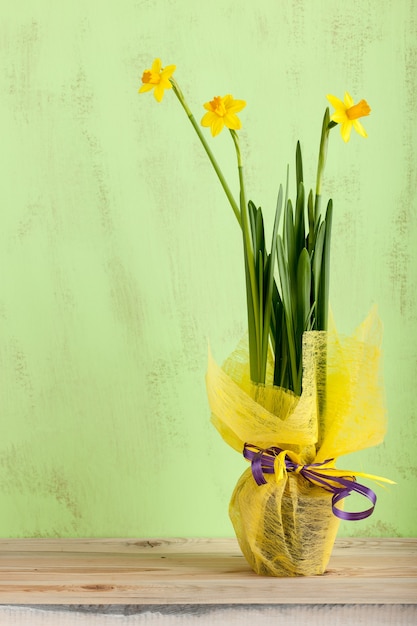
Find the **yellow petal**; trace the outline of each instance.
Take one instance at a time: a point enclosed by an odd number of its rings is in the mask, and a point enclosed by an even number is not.
[[[338,123],[342,123],[346,122],[348,118],[345,112],[346,111],[336,110],[332,115],[330,119],[335,122]]]
[[[157,101],[160,102],[162,101],[164,93],[164,87],[160,82],[159,84],[155,86],[154,92],[154,96]]]
[[[223,128],[224,126],[224,118],[222,117],[216,116],[214,113],[214,118],[211,124],[211,133],[213,137],[219,134]]]
[[[330,94],[326,96],[326,97],[330,103],[335,109],[340,110],[338,109],[344,110],[345,108],[345,106],[343,102],[338,98]]]
[[[362,136],[366,138],[368,136],[364,128],[360,122],[356,119],[354,120],[353,121],[353,126],[356,131],[357,132]]]
[[[228,107],[228,111],[235,113],[239,112],[246,106],[246,102],[242,100],[235,100],[232,106]]]
[[[224,122],[226,126],[230,129],[237,130],[241,128],[241,123],[239,119],[235,113],[228,112],[224,117]]]
[[[138,93],[141,93],[151,91],[154,87],[154,85],[147,83],[148,84],[143,84],[138,91]]]
[[[216,117],[218,117],[212,112],[210,111],[204,115],[200,122],[203,127],[210,127]]]
[[[159,85],[163,87],[163,89],[171,89],[172,87],[172,85],[168,79],[162,75],[161,74],[161,79],[159,83]]]
[[[352,123],[350,120],[346,120],[341,126],[341,135],[344,141],[347,142],[349,141],[352,127]]]
[[[232,113],[236,113],[240,111],[246,106],[246,102],[243,100],[234,100],[231,95],[227,95],[224,99],[224,104],[227,111]]]
[[[344,103],[348,109],[354,105],[354,102],[352,98],[348,92],[345,92],[344,101]]]
[[[162,64],[160,59],[158,58],[153,61],[153,62],[151,70],[152,72],[157,73],[159,74],[161,69]]]
[[[169,65],[162,70],[161,76],[167,79],[169,79],[175,71],[176,67],[175,65]]]

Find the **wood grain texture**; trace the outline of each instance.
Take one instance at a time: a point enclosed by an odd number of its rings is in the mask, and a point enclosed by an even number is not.
[[[327,572],[324,576],[299,578],[272,578],[256,576],[249,568],[240,552],[236,540],[222,539],[174,539],[136,540],[132,539],[40,540],[0,540],[0,604],[87,604],[198,605],[319,604],[417,604],[417,539],[355,539],[337,541]]]

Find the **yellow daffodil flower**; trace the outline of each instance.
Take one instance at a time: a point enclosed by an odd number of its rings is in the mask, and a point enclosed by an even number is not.
[[[204,127],[210,127],[211,133],[213,137],[219,134],[225,125],[228,129],[237,130],[241,128],[241,123],[236,113],[240,111],[246,106],[246,102],[242,100],[234,100],[230,94],[223,97],[218,96],[213,98],[213,100],[204,104],[204,108],[208,111],[203,117],[200,124]]]
[[[138,92],[141,93],[154,90],[154,96],[157,101],[161,103],[165,89],[171,89],[172,86],[169,80],[176,68],[176,65],[170,65],[162,69],[161,59],[154,59],[151,69],[145,70],[142,76],[142,85]]]
[[[371,110],[367,102],[363,99],[355,105],[353,100],[349,93],[345,91],[344,102],[332,95],[327,95],[327,98],[335,109],[335,111],[330,119],[335,122],[341,124],[341,136],[345,142],[349,142],[352,126],[362,137],[367,137],[367,134],[361,123],[359,122],[358,118],[369,115]]]

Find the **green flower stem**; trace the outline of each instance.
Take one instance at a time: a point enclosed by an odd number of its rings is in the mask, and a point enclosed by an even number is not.
[[[338,124],[330,120],[329,110],[327,107],[323,119],[322,131],[319,152],[316,185],[316,192],[314,209],[315,221],[319,219],[321,199],[321,183],[327,156],[329,134],[331,129]],[[326,229],[325,255],[325,259],[322,263],[322,274],[324,269],[325,274],[321,279],[328,282],[324,291],[323,300],[320,304],[321,311],[322,327],[318,330],[327,330],[328,308],[328,283],[329,277],[330,245],[332,214],[332,206],[330,200],[330,208],[326,213],[325,219]],[[325,430],[323,421],[323,417],[326,407],[326,388],[327,366],[327,343],[323,352],[318,357],[321,366],[324,371],[323,384],[318,405],[319,420],[318,425],[318,438],[316,447],[319,451],[323,441]]]
[[[261,375],[262,347],[262,329],[260,315],[260,307],[258,289],[258,285],[256,276],[254,252],[250,232],[248,209],[246,198],[241,154],[238,134],[234,130],[230,130],[231,135],[235,146],[237,158],[240,189],[241,223],[245,251],[249,275],[252,298],[255,327],[256,350],[257,374],[258,379]],[[255,382],[261,382],[260,380]]]
[[[327,157],[328,142],[330,130],[336,126],[338,122],[330,121],[329,110],[327,107],[326,109],[323,120],[322,130],[319,153],[317,172],[316,185],[315,208],[315,215],[317,219],[320,210],[321,196],[321,188],[322,178]]]
[[[320,218],[321,198],[321,183],[327,156],[328,144],[330,130],[338,124],[330,120],[329,110],[327,107],[323,119],[321,138],[318,161],[316,185],[316,191],[314,209],[314,221],[317,225]],[[322,324],[319,330],[327,330],[328,291],[328,286],[324,293],[323,300],[320,305],[320,309],[319,313],[322,320]],[[324,217],[326,232],[325,237],[327,242],[326,246],[327,252],[327,257],[329,257],[330,235],[331,227],[331,220],[332,206]],[[329,258],[327,258],[325,263],[322,262],[322,271],[324,266],[328,281],[328,270]]]
[[[256,364],[257,376],[259,376],[259,365],[262,346],[262,330],[260,326],[259,311],[259,301],[255,271],[255,264],[254,255],[249,228],[249,223],[245,193],[241,156],[238,137],[235,131],[231,131],[235,146],[238,162],[238,168],[240,188],[240,209],[238,206],[220,168],[201,130],[188,106],[184,96],[178,84],[173,77],[170,80],[174,92],[185,111],[201,142],[209,158],[232,208],[243,234],[245,254],[249,275],[250,288],[252,297],[254,319],[256,347],[255,362]]]
[[[175,80],[171,77],[170,81],[174,92],[184,109],[200,140],[210,160],[223,188],[240,226],[241,226],[241,220],[240,211],[231,191],[218,164],[200,128],[186,102],[181,90]]]
[[[318,161],[316,183],[315,206],[315,217],[317,221],[320,210],[321,198],[321,188],[322,178],[327,157],[328,141],[330,129],[336,124],[330,121],[329,107],[326,109],[323,120],[321,137]]]

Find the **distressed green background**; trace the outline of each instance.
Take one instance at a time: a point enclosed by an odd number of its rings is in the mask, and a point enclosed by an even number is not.
[[[370,138],[353,137],[347,146],[333,130],[323,193],[335,200],[331,301],[337,324],[342,332],[351,332],[376,302],[385,327],[384,364],[390,428],[383,446],[342,459],[338,465],[390,476],[398,486],[378,491],[379,501],[374,515],[366,521],[342,524],[340,535],[414,536],[417,530],[416,479],[417,278],[416,165],[417,3],[412,0],[214,0],[204,3],[187,0],[72,0],[25,0],[1,8],[0,49],[1,222],[0,354],[1,388],[0,449],[0,536],[232,536],[227,511],[229,496],[246,463],[223,443],[210,424],[204,379],[208,339],[218,362],[229,354],[245,330],[246,319],[240,237],[234,217],[193,130],[171,91],[159,105],[150,94],[137,95],[141,75],[156,55],[177,66],[176,75],[198,120],[203,113],[202,103],[221,93],[247,100],[241,132],[249,196],[264,209],[270,229],[277,190],[298,138],[302,140],[308,181],[313,181],[325,93],[368,99],[373,111],[364,123]],[[236,192],[233,146],[226,132],[210,142]]]

